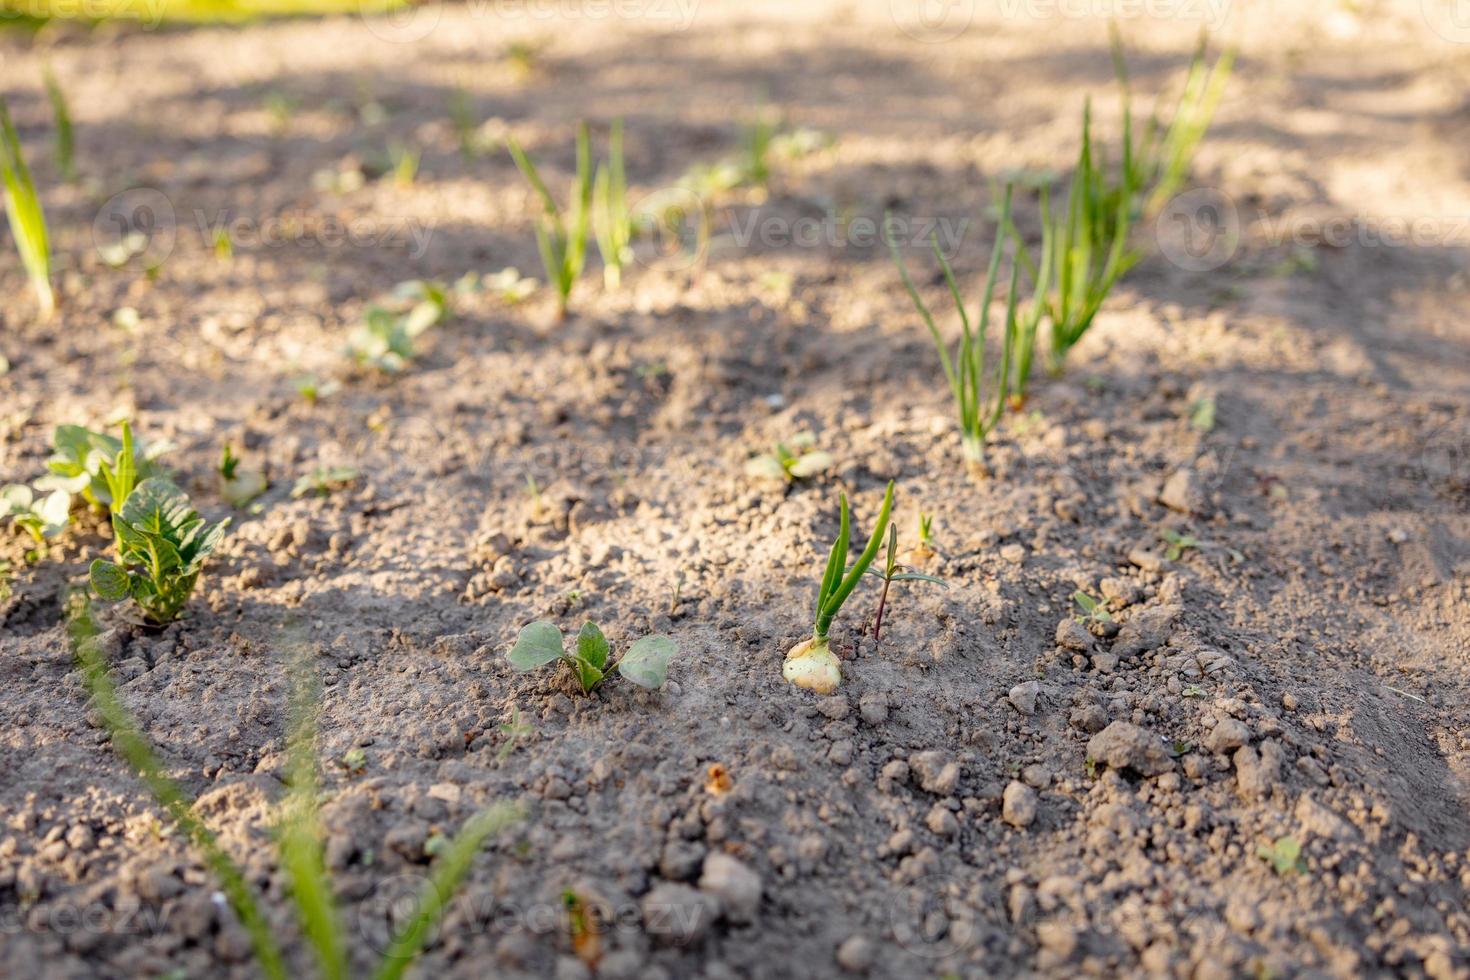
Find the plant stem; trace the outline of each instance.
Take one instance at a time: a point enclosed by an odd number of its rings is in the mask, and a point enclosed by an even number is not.
[[[882,620],[891,581],[889,577],[885,576],[880,598],[876,612],[873,633],[875,644],[879,643],[880,637]]]

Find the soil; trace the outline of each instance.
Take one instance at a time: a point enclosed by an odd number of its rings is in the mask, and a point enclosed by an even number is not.
[[[1,483],[40,476],[54,425],[132,418],[212,519],[228,515],[212,469],[225,440],[273,481],[257,512],[240,512],[181,623],[149,631],[108,610],[103,641],[126,703],[258,890],[298,975],[312,967],[269,841],[283,774],[288,658],[305,649],[320,668],[327,851],[358,974],[369,970],[395,910],[431,867],[424,845],[493,800],[521,801],[528,816],[483,853],[422,961],[421,976],[583,977],[561,899],[570,888],[602,918],[597,977],[1035,976],[1470,976],[1470,167],[1470,53],[1416,3],[1237,5],[1227,27],[1242,53],[1190,191],[1239,221],[1239,246],[1215,263],[1165,220],[1139,233],[1147,258],[1117,289],[1061,379],[1042,378],[992,442],[988,479],[967,477],[933,349],[881,247],[855,230],[886,212],[967,226],[953,258],[966,284],[984,273],[993,182],[1014,171],[1067,173],[1087,94],[1103,145],[1116,145],[1121,113],[1102,19],[981,11],[952,39],[897,29],[888,3],[700,3],[687,24],[560,4],[555,18],[478,6],[425,8],[429,28],[349,17],[182,30],[110,26],[0,36],[7,96],[42,185],[58,258],[62,314],[39,325],[13,248],[0,249]],[[109,544],[104,522],[85,513],[45,560],[27,565],[19,535],[0,544],[14,571],[0,641],[0,975],[19,977],[254,976],[247,943],[209,873],[108,744],[66,646],[60,595]],[[512,130],[565,189],[576,121],[626,118],[629,177],[638,195],[665,192],[689,167],[738,151],[740,122],[762,104],[835,137],[833,146],[777,166],[768,194],[718,200],[704,261],[648,260],[608,294],[594,265],[562,323],[546,290],[514,307],[488,291],[464,297],[397,379],[353,372],[339,351],[365,309],[403,280],[537,267],[528,190],[499,146],[464,155],[448,111],[458,92],[489,143]],[[810,601],[845,490],[865,532],[891,478],[906,546],[921,512],[933,514],[936,586],[894,587],[879,646],[861,635],[878,590],[858,592],[834,628],[845,683],[822,698],[780,680],[783,653],[810,632]],[[681,649],[661,692],[614,679],[586,698],[553,671],[514,675],[503,657],[521,625],[599,621],[616,649],[650,631],[675,636]],[[1199,20],[1125,18],[1136,101],[1179,91]],[[804,429],[838,460],[828,473],[784,487],[752,483],[743,460]],[[58,182],[41,75],[47,61],[72,100],[81,181]],[[418,180],[325,188],[313,175],[371,166],[393,141],[422,147]],[[113,269],[93,244],[142,201],[161,217],[146,256]],[[362,476],[327,497],[290,496],[303,471],[343,464]],[[778,229],[832,213],[855,233],[802,246]],[[222,210],[234,223],[234,258],[216,258],[208,226]],[[344,382],[313,405],[292,384],[302,370]],[[1112,623],[1075,622],[1076,590],[1105,599]],[[943,297],[922,246],[905,251],[933,303]],[[1302,849],[1280,872],[1258,852],[1285,837]],[[1163,531],[1193,534],[1199,545],[1168,559]],[[541,44],[527,73],[511,53],[514,41]],[[1192,425],[1202,399],[1214,400],[1215,426]],[[1019,223],[1034,236],[1037,205],[1025,194]]]

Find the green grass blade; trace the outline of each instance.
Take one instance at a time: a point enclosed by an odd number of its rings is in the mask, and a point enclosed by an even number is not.
[[[45,216],[5,100],[0,97],[0,183],[4,187],[7,216],[22,262],[37,298],[42,317],[49,318],[55,310],[55,295],[50,282],[50,249]]]
[[[930,311],[920,296],[908,273],[891,232],[891,215],[885,214],[884,229],[894,263],[898,270],[906,290],[930,333],[940,357],[943,370],[957,404],[961,401],[959,381],[946,345]],[[948,266],[938,249],[936,236],[934,244],[936,252],[951,281],[953,275],[948,273]],[[960,315],[964,316],[962,303]]]
[[[893,499],[894,483],[890,481],[887,487],[882,507],[873,531],[865,547],[851,568],[829,596],[826,604],[822,610],[820,624],[829,627],[830,623],[857,585],[866,569],[870,566],[881,546],[891,513]],[[819,629],[818,637],[826,635],[826,629]]]
[[[53,113],[57,166],[64,180],[69,181],[75,180],[74,145],[74,130],[65,96],[49,65],[44,69],[43,78],[44,84]]]
[[[398,980],[421,953],[425,943],[472,866],[474,859],[486,840],[523,819],[523,812],[513,804],[501,803],[493,806],[470,818],[436,862],[430,878],[420,894],[415,914],[393,941],[374,975],[375,980]]]

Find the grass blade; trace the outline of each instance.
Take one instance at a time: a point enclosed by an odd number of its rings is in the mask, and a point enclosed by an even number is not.
[[[50,248],[44,213],[5,100],[0,96],[0,182],[4,188],[8,221],[25,269],[37,298],[42,318],[48,320],[55,310],[55,295],[50,282]]]

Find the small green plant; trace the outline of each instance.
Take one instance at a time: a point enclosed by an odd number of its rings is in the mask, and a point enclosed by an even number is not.
[[[118,561],[93,560],[88,575],[94,591],[106,601],[117,602],[130,598],[142,609],[148,621],[163,625],[177,619],[196,584],[205,562],[221,541],[229,519],[211,526],[194,510],[186,494],[166,478],[150,478],[119,498],[124,502],[111,515]]]
[[[1084,108],[1081,147],[1071,181],[1065,211],[1053,212],[1047,193],[1042,195],[1042,219],[1049,248],[1054,281],[1048,295],[1049,342],[1047,356],[1047,371],[1059,376],[1069,352],[1084,336],[1116,282],[1139,261],[1140,255],[1128,246],[1128,237],[1138,191],[1137,170],[1134,164],[1130,117],[1125,113],[1123,157],[1118,184],[1110,180],[1090,135],[1090,101]]]
[[[387,373],[402,372],[415,357],[415,340],[446,317],[448,312],[448,291],[442,283],[423,280],[414,280],[398,284],[393,293],[393,307],[374,304],[367,309],[364,319],[348,338],[347,354],[361,367],[369,367]]]
[[[850,568],[846,565],[849,531],[849,512],[845,493],[839,496],[839,533],[830,551],[817,593],[812,636],[788,650],[783,666],[783,678],[791,683],[823,695],[832,693],[841,682],[840,664],[830,648],[829,633],[834,619],[876,557],[888,527],[893,502],[894,484],[890,481],[873,531],[864,549]]]
[[[815,444],[815,436],[809,432],[799,432],[786,443],[777,442],[770,453],[756,456],[746,462],[744,471],[747,476],[759,479],[769,479],[790,482],[814,476],[831,468],[835,460],[829,452],[808,448]]]
[[[340,390],[340,382],[330,378],[323,379],[314,373],[307,372],[296,376],[292,380],[292,384],[302,398],[307,402],[314,405],[321,400],[329,397]]]
[[[577,167],[573,198],[568,214],[564,215],[539,174],[534,163],[513,137],[507,137],[507,147],[516,165],[542,202],[542,212],[535,225],[536,239],[547,278],[557,291],[560,315],[566,316],[570,294],[585,266],[592,201],[592,175],[590,141],[587,126],[584,122],[578,126],[576,155]]]
[[[1113,622],[1112,617],[1102,603],[1081,590],[1074,592],[1072,598],[1075,604],[1080,608],[1081,612],[1074,614],[1074,618],[1080,623],[1086,625],[1094,623],[1104,624]]]
[[[1198,548],[1202,542],[1192,534],[1178,532],[1171,529],[1164,529],[1159,532],[1161,537],[1166,543],[1165,559],[1172,561],[1179,560],[1187,550]]]
[[[1190,426],[1198,432],[1207,434],[1215,429],[1216,421],[1216,401],[1210,397],[1202,397],[1193,402],[1190,407]]]
[[[915,287],[891,234],[887,236],[892,256],[909,295],[929,331],[940,357],[941,365],[955,403],[961,434],[962,451],[967,467],[977,476],[987,472],[985,442],[1004,410],[1016,344],[1022,330],[1018,310],[1019,262],[1013,262],[1003,331],[1001,358],[993,367],[987,366],[986,340],[991,314],[991,303],[999,275],[1002,256],[1011,221],[1012,187],[1005,189],[999,233],[994,241],[978,313],[978,323],[973,327],[950,266],[939,247],[937,235],[932,238],[932,246],[960,318],[962,332],[952,356],[933,317]]]
[[[234,258],[234,243],[228,228],[223,225],[214,230],[212,237],[212,251],[216,259],[222,262],[228,262]]]
[[[50,278],[50,248],[45,216],[5,100],[0,97],[0,184],[3,184],[8,222],[39,306],[42,319],[49,319],[55,311],[56,301]]]
[[[42,547],[51,539],[61,534],[68,525],[71,502],[71,495],[64,490],[56,490],[40,498],[29,486],[13,484],[0,488],[0,519],[9,518],[13,525],[25,531],[38,547]]]
[[[67,630],[70,644],[92,698],[92,705],[117,752],[140,777],[152,796],[204,858],[229,905],[249,937],[258,968],[268,980],[282,980],[302,974],[287,963],[271,925],[239,866],[195,812],[193,799],[169,775],[119,695],[96,639],[99,630],[84,597],[74,597],[68,604]],[[317,683],[299,663],[293,668],[288,716],[287,793],[281,803],[274,834],[279,865],[285,871],[300,930],[313,952],[322,980],[341,980],[356,975],[349,958],[353,946],[342,924],[324,858],[325,834],[321,823],[316,756],[318,705]],[[369,975],[375,980],[399,980],[416,961],[485,843],[525,818],[518,806],[499,802],[470,817],[452,839],[437,835],[432,871],[416,897],[412,915],[394,929],[383,954]]]
[[[527,672],[559,660],[568,664],[586,695],[595,690],[614,669],[626,679],[644,688],[656,689],[665,682],[668,663],[678,650],[675,641],[666,636],[650,635],[637,640],[615,661],[609,663],[609,645],[601,630],[591,621],[586,622],[576,637],[573,650],[567,651],[561,630],[552,623],[537,620],[522,629],[507,658],[515,672]]]
[[[452,126],[455,132],[461,157],[468,163],[479,156],[483,149],[483,143],[480,136],[479,125],[469,93],[462,88],[457,88],[449,96],[448,111]]]
[[[132,460],[131,468],[138,481],[165,474],[165,470],[156,460],[173,447],[168,441],[152,444],[135,443],[128,423],[123,422],[122,439],[75,425],[60,425],[53,432],[53,451],[47,462],[48,475],[37,481],[35,486],[43,491],[64,490],[70,494],[79,494],[93,508],[109,508],[117,498],[112,495],[106,473],[115,471],[126,446]]]
[[[608,290],[620,289],[623,269],[633,258],[631,245],[634,229],[634,223],[627,201],[627,184],[624,163],[622,118],[613,122],[609,138],[609,158],[598,166],[594,183],[592,202],[592,225],[603,262],[604,284]]]
[[[519,741],[530,736],[533,731],[532,725],[524,722],[519,707],[513,709],[511,720],[501,723],[498,727],[499,732],[504,736],[505,740],[497,752],[497,762],[504,763],[513,751]]]
[[[515,267],[507,267],[485,278],[483,285],[507,305],[515,305],[530,297],[536,290],[539,282],[533,278],[523,277]]]
[[[75,141],[73,126],[65,95],[48,64],[43,73],[43,80],[49,102],[51,106],[55,131],[55,152],[57,169],[64,180],[70,182],[75,180],[76,174],[74,155]]]
[[[537,69],[542,51],[547,45],[544,39],[537,38],[533,39],[513,41],[507,45],[504,56],[507,64],[519,79],[523,80],[532,76]]]
[[[220,461],[217,468],[220,479],[220,495],[233,507],[244,508],[268,489],[268,483],[264,475],[258,471],[239,469],[240,459],[234,455],[231,445],[227,442],[223,447]]]
[[[335,490],[351,485],[359,478],[359,472],[356,468],[348,466],[335,466],[333,467],[317,467],[298,478],[292,489],[291,497],[298,498],[310,495],[321,496],[328,496]]]
[[[364,749],[357,747],[349,750],[341,756],[339,763],[342,769],[350,776],[357,776],[365,773],[368,763],[368,756]]]
[[[388,158],[394,183],[398,188],[408,188],[414,184],[419,170],[421,159],[420,151],[411,146],[400,143],[392,143],[388,149]]]
[[[883,583],[874,618],[872,631],[875,643],[880,642],[882,621],[891,584],[895,582],[925,582],[947,588],[947,584],[943,579],[914,571],[908,566],[897,562],[897,527],[890,523],[884,569],[880,570],[872,566],[868,567],[867,572],[880,578]]]
[[[1270,844],[1259,844],[1255,855],[1270,864],[1278,875],[1285,876],[1305,871],[1305,865],[1301,857],[1301,844],[1294,836],[1281,836]]]

